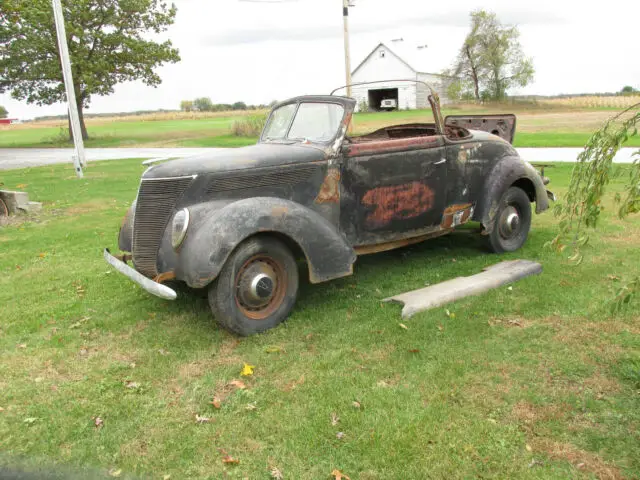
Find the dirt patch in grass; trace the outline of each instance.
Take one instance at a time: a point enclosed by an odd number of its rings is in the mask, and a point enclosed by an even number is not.
[[[519,401],[512,407],[511,416],[521,424],[528,426],[532,426],[536,423],[563,419],[567,417],[571,410],[571,406],[565,403],[558,403],[541,405],[537,405],[527,401]]]
[[[109,203],[102,200],[97,200],[95,201],[87,202],[75,205],[64,210],[67,216],[71,216],[82,215],[98,211],[107,210],[113,209],[113,205],[109,204]]]
[[[546,438],[537,437],[530,439],[530,444],[534,452],[541,452],[555,460],[567,461],[579,470],[590,472],[600,479],[608,479],[615,480],[625,478],[617,468],[606,463],[602,458],[595,454],[580,449],[569,443],[562,443]]]

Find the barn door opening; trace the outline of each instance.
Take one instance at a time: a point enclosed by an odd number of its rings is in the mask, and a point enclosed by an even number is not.
[[[373,111],[394,110],[398,108],[399,104],[399,97],[398,88],[386,88],[384,89],[374,89],[368,90],[368,101],[369,109]]]

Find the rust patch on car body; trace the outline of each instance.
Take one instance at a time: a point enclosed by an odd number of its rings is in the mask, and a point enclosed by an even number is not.
[[[176,278],[176,273],[172,270],[170,271],[161,273],[156,276],[153,280],[157,283],[163,283],[167,281],[172,280]]]
[[[434,198],[434,193],[432,189],[420,182],[416,181],[410,183],[404,184],[379,187],[366,192],[362,199],[363,206],[373,207],[373,210],[366,216],[366,223],[371,227],[377,227],[385,225],[389,223],[393,220],[404,220],[417,217],[426,212],[433,206]]]
[[[330,169],[325,177],[315,201],[316,204],[333,203],[339,203],[340,199],[340,172],[336,169]]]
[[[366,245],[353,248],[358,256],[371,254],[381,252],[392,250],[398,248],[415,244],[450,233],[452,229],[446,229],[440,227],[428,233],[414,237],[397,240],[378,244]]]
[[[446,229],[450,229],[465,223],[470,220],[473,215],[474,207],[472,203],[466,203],[464,204],[456,204],[448,206],[444,211],[442,220],[441,227]]]

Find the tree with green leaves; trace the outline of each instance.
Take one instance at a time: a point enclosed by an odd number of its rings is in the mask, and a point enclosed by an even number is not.
[[[209,97],[200,97],[193,100],[193,106],[196,111],[205,112],[213,111],[214,107],[213,103]]]
[[[190,100],[182,100],[180,104],[180,109],[183,111],[188,112],[192,112],[194,109],[194,102]]]
[[[158,86],[162,81],[154,69],[166,63],[174,63],[180,60],[179,53],[168,40],[160,43],[148,39],[147,32],[161,33],[174,23],[176,12],[175,4],[168,5],[161,0],[62,0],[76,98],[83,139],[88,138],[82,110],[89,106],[92,96],[112,94],[115,85],[127,81],[140,80],[150,86]],[[3,0],[0,12],[0,94],[9,90],[14,98],[38,105],[49,105],[66,100],[51,0]]]
[[[593,134],[578,157],[571,178],[569,188],[563,201],[555,205],[555,214],[560,218],[558,235],[548,244],[559,251],[569,253],[569,260],[577,264],[583,259],[582,249],[589,241],[588,230],[596,226],[604,207],[602,201],[613,172],[613,160],[618,151],[626,144],[631,137],[637,136],[640,123],[640,102],[622,111],[607,121],[602,128]],[[627,171],[627,181],[623,188],[615,194],[615,199],[618,204],[618,217],[624,218],[632,214],[640,213],[640,149],[633,154],[635,158]],[[618,292],[613,305],[615,310],[627,304],[636,296],[640,295],[640,276],[628,281]]]
[[[8,112],[4,106],[0,105],[0,118],[7,118],[8,114]]]
[[[637,92],[632,86],[626,85],[628,86],[624,86],[621,90],[621,93],[626,94],[635,93]]]
[[[450,84],[449,94],[457,98],[473,97],[479,102],[484,98],[494,100],[501,100],[506,97],[508,89],[514,86],[524,87],[532,81],[534,74],[534,70],[532,60],[525,56],[519,41],[519,32],[516,26],[503,25],[494,13],[478,10],[470,13],[471,23],[471,28],[454,62],[453,66],[443,73],[458,79]]]

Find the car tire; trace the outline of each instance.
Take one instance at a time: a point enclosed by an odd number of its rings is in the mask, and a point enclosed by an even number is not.
[[[249,239],[240,244],[227,260],[218,277],[209,289],[208,298],[213,315],[220,326],[242,336],[246,336],[262,332],[275,327],[288,317],[296,301],[299,284],[298,268],[294,257],[288,247],[274,237],[261,236]]]
[[[532,218],[531,203],[529,197],[521,188],[515,187],[510,187],[501,197],[491,232],[487,237],[489,249],[496,253],[512,252],[519,249],[526,242],[530,228]]]

